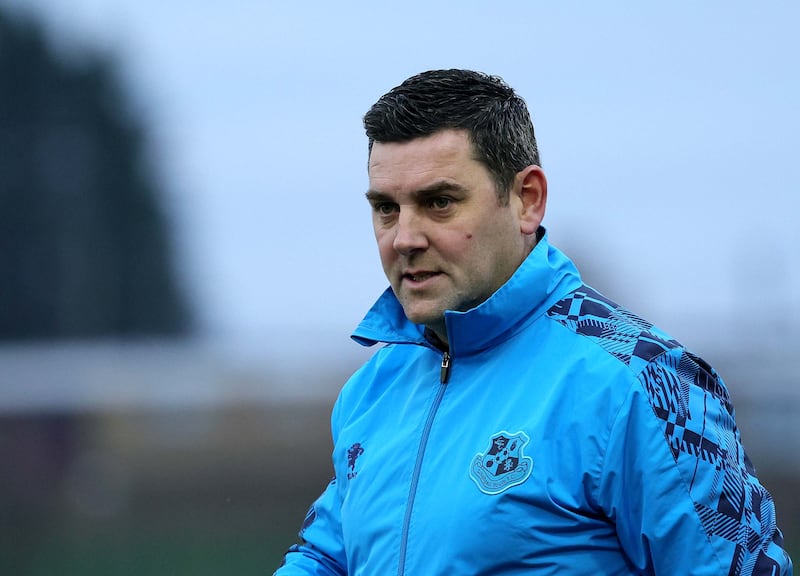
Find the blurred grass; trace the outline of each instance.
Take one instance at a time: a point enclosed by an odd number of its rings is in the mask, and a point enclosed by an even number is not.
[[[239,410],[226,414],[167,414],[156,418],[140,414],[103,416],[85,415],[71,428],[77,444],[63,467],[42,466],[54,459],[47,449],[35,458],[36,449],[50,444],[51,436],[37,431],[40,421],[4,420],[0,424],[0,446],[4,465],[0,472],[0,576],[73,576],[268,575],[278,566],[286,549],[297,540],[297,532],[308,508],[330,479],[330,444],[327,428],[327,404],[295,410]],[[796,499],[797,477],[761,473],[761,480],[775,498],[780,526],[793,559],[800,559],[800,500]],[[65,423],[48,424],[58,438],[64,438]],[[58,454],[64,453],[64,444],[57,444]]]
[[[307,406],[300,412],[285,409],[240,409],[202,413],[77,415],[69,419],[38,416],[0,418],[0,525],[0,576],[79,575],[163,576],[168,575],[270,574],[278,566],[286,549],[297,541],[297,533],[309,506],[330,480],[330,441],[327,429],[328,405]],[[62,458],[63,466],[50,464]]]
[[[4,527],[1,534],[3,544],[0,548],[0,574],[9,576],[82,575],[156,576],[187,574],[198,576],[226,574],[270,574],[279,564],[286,549],[297,540],[296,529],[302,521],[307,505],[298,501],[283,506],[284,511],[268,515],[264,506],[255,505],[248,509],[230,509],[223,513],[201,508],[202,503],[195,503],[195,509],[141,509],[136,512],[98,522],[78,521],[74,518],[37,529],[31,526],[24,532]]]
[[[105,529],[75,530],[56,529],[50,532],[44,541],[28,542],[28,546],[2,550],[0,562],[0,575],[50,576],[54,574],[90,576],[156,576],[175,575],[216,576],[220,574],[253,575],[269,575],[279,564],[286,549],[296,538],[296,532],[288,525],[301,521],[296,518],[282,526],[255,532],[248,521],[250,514],[240,517],[241,525],[237,526],[230,516],[208,524],[154,526],[144,515],[138,523],[127,523],[125,527],[109,526]],[[799,550],[797,540],[786,542],[793,559],[797,560]]]
[[[191,574],[199,576],[226,574],[271,574],[271,569],[278,566],[283,551],[278,538],[250,535],[218,535],[205,529],[158,537],[145,534],[134,534],[121,537],[110,535],[99,536],[88,540],[71,535],[45,546],[41,546],[26,568],[19,566],[4,570],[3,574],[20,574],[19,567],[32,576],[59,574],[70,575],[98,576],[102,575],[139,576],[174,574]]]

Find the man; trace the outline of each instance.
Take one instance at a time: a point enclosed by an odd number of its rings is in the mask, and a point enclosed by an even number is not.
[[[332,413],[334,479],[311,508],[301,530],[302,544],[291,548],[277,574],[375,575],[628,574],[791,574],[792,566],[776,524],[773,500],[758,481],[742,447],[729,396],[717,372],[670,337],[583,284],[573,264],[548,242],[543,222],[548,186],[539,162],[532,123],[524,102],[499,78],[465,70],[443,70],[416,75],[382,97],[364,117],[369,143],[369,202],[382,264],[390,285],[352,335],[362,345],[385,344],[344,386]]]

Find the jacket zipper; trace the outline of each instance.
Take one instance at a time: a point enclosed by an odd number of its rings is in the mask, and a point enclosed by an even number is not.
[[[445,384],[448,382],[449,378],[451,362],[451,357],[448,352],[444,352],[441,365],[440,376],[440,383]]]
[[[443,398],[449,378],[451,363],[451,358],[449,352],[444,352],[442,359],[440,374],[440,385],[424,426],[413,473],[411,483],[401,535],[399,564],[398,565],[398,576],[404,576],[408,539],[408,532],[423,459],[433,421]]]

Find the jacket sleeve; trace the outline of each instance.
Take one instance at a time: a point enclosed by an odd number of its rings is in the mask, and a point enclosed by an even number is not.
[[[328,576],[342,576],[346,574],[346,561],[341,533],[339,497],[335,477],[323,493],[310,508],[300,531],[301,543],[293,546],[288,550],[281,565],[275,573],[275,576],[299,576],[303,575]]]
[[[299,534],[301,542],[291,547],[285,555],[282,563],[273,576],[301,576],[305,575],[326,576],[343,576],[347,574],[347,565],[341,526],[341,497],[335,476],[320,497],[313,503],[306,516]],[[335,404],[331,420],[334,446],[338,437],[338,420],[337,415],[340,409],[341,397]]]
[[[600,504],[615,525],[620,542],[631,563],[645,574],[725,574],[732,576],[792,575],[792,562],[783,547],[782,535],[776,524],[775,509],[771,496],[759,482],[743,448],[727,389],[715,371],[703,361],[678,347],[658,355],[641,370],[616,418],[611,430],[598,492]]]

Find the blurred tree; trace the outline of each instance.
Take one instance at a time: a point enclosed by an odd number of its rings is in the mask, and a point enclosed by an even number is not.
[[[166,220],[158,201],[163,198],[147,162],[143,129],[128,107],[107,56],[93,55],[76,64],[59,58],[47,43],[42,29],[32,22],[4,14],[0,8],[0,340],[177,334],[189,329],[189,313],[176,283]]]

